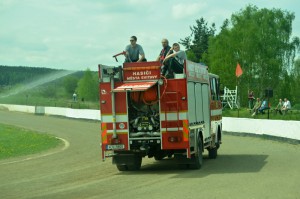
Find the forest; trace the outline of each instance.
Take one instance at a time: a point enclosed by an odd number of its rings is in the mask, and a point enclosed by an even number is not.
[[[13,85],[30,81],[38,77],[39,76],[46,75],[53,72],[57,71],[58,70],[47,68],[35,67],[17,66],[13,67],[9,66],[4,66],[0,65],[0,86],[6,86]]]
[[[292,106],[297,104],[300,108],[300,68],[299,49],[300,41],[299,36],[292,36],[292,23],[295,18],[294,13],[277,9],[260,9],[252,5],[250,5],[236,13],[232,14],[230,19],[225,19],[217,34],[215,23],[208,24],[204,18],[197,19],[195,25],[190,26],[191,34],[179,41],[187,50],[186,52],[189,60],[204,63],[209,66],[209,71],[219,75],[221,80],[222,85],[232,90],[238,85],[239,97],[241,106],[247,107],[247,101],[248,90],[253,90],[256,98],[264,97],[264,92],[266,89],[273,90],[273,97],[270,101],[273,105],[277,102],[279,98],[286,98],[290,99]],[[237,64],[240,64],[243,74],[237,78],[235,72]]]

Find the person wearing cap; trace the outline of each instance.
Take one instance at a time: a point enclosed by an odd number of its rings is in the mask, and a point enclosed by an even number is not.
[[[142,46],[136,43],[137,41],[137,37],[135,36],[131,36],[130,40],[130,44],[125,47],[125,53],[126,51],[125,58],[125,62],[139,62],[146,61],[145,56],[145,54],[143,50]]]

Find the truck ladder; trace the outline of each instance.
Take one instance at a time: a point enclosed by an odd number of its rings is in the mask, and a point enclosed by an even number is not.
[[[178,130],[179,132],[179,111],[178,96],[178,92],[174,91],[169,91],[165,92],[165,99],[166,99],[165,103],[165,107],[168,107],[168,109],[171,107],[175,107],[171,105],[175,105],[176,109],[176,120],[169,120],[172,121],[176,121]],[[167,117],[168,113],[168,111],[165,111],[166,128],[166,131],[168,131],[168,125],[169,121]]]

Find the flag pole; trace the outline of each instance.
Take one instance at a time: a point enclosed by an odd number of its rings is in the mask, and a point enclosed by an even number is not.
[[[239,119],[239,96],[238,98],[239,94],[239,79],[238,78],[240,77],[236,77],[237,93],[237,100],[236,98],[237,102],[238,116]]]
[[[237,63],[236,70],[236,88],[237,86],[236,91],[237,89],[236,93],[237,91],[236,95],[237,99],[235,100],[237,100],[238,116],[239,118],[239,103],[240,105],[239,100],[239,96],[238,98],[239,94],[239,78],[243,73],[242,69],[239,63]]]

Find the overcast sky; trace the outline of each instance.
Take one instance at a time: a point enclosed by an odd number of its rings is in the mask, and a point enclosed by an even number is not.
[[[46,67],[59,69],[78,70],[84,70],[88,67],[96,72],[98,64],[113,65],[119,65],[124,61],[124,57],[119,57],[119,64],[111,56],[124,50],[129,41],[130,36],[136,35],[138,39],[137,43],[141,44],[149,61],[155,60],[161,48],[161,38],[168,38],[171,43],[177,42],[191,34],[189,26],[195,25],[195,20],[203,17],[210,25],[214,22],[217,28],[221,26],[224,20],[250,4],[255,5],[260,8],[280,8],[294,13],[296,17],[293,23],[293,36],[300,36],[300,0],[294,0],[37,0],[0,0],[0,65]]]

